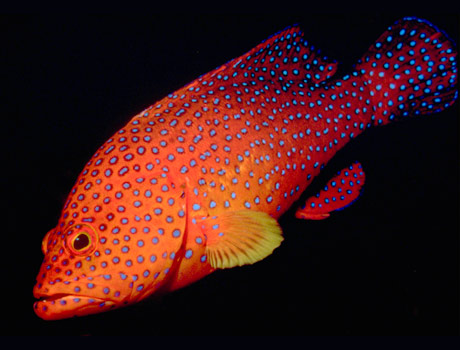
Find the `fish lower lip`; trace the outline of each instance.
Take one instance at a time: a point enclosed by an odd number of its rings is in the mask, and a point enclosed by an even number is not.
[[[67,318],[92,314],[114,308],[117,302],[92,296],[87,296],[67,294],[59,294],[61,293],[47,296],[41,296],[38,301],[34,303],[34,311],[39,317],[45,320],[57,320]]]

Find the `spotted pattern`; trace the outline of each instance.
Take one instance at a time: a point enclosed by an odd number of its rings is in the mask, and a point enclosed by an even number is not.
[[[36,298],[45,298],[34,305],[39,317],[53,319],[93,313],[136,302],[162,288],[170,290],[184,286],[213,271],[205,253],[207,238],[196,226],[196,218],[217,217],[223,212],[241,210],[262,211],[276,219],[289,208],[336,152],[370,126],[389,123],[394,118],[439,111],[451,105],[456,97],[456,52],[444,34],[427,22],[409,18],[396,23],[385,32],[363,57],[348,75],[332,78],[338,63],[321,55],[304,38],[299,28],[293,27],[276,34],[247,53],[204,75],[140,113],[98,149],[82,171],[65,204],[58,225],[45,236],[42,248],[45,256],[34,290]]]
[[[304,205],[296,213],[296,218],[319,220],[329,217],[330,212],[343,209],[355,201],[359,196],[365,181],[365,176],[360,163],[356,162],[345,169],[338,172],[324,187],[316,196],[309,198]]]
[[[387,32],[383,33],[356,67],[356,72],[363,75],[371,96],[374,113],[371,119],[374,125],[386,124],[396,118],[438,112],[448,107],[454,103],[459,93],[456,86],[457,78],[456,51],[447,38],[441,31],[431,24],[423,20],[415,18],[407,18],[389,27]]]

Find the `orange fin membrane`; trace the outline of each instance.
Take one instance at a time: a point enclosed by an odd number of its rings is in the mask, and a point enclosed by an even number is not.
[[[332,211],[342,210],[353,203],[359,196],[365,181],[365,174],[360,163],[355,161],[355,163],[337,173],[325,186],[318,194],[307,199],[306,203],[302,207],[298,209],[295,215],[298,219],[321,220],[327,218]]]

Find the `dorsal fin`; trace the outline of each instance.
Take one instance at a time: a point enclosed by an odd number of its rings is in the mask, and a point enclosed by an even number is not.
[[[282,85],[301,82],[305,84],[317,84],[331,77],[336,72],[338,64],[335,60],[332,60],[323,55],[303,38],[303,33],[298,26],[291,26],[277,33],[265,40],[245,54],[232,60],[199,78],[199,81],[207,80],[211,78],[227,75],[234,82],[249,82],[253,81],[258,83],[266,81],[278,82]]]

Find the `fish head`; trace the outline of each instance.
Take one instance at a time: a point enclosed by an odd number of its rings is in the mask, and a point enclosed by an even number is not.
[[[103,264],[100,254],[96,253],[100,248],[98,231],[91,225],[78,223],[69,226],[63,230],[56,228],[49,231],[42,242],[42,250],[45,256],[38,275],[36,284],[33,291],[35,297],[40,300],[34,304],[34,310],[39,317],[49,320],[89,314],[107,310],[129,300],[130,292],[127,285],[118,282],[117,291],[111,293],[110,287],[115,287],[110,281],[112,277],[112,268],[103,274],[96,272],[97,266]],[[115,294],[120,296],[114,299]]]
[[[109,183],[113,190],[107,191],[107,182],[100,181],[100,185],[85,186],[89,180],[78,181],[67,201],[57,226],[46,234],[42,244],[42,250],[45,256],[38,274],[33,293],[38,300],[34,305],[34,311],[41,319],[52,320],[94,314],[135,303],[156,292],[169,281],[184,236],[185,226],[185,199],[181,195],[183,191],[163,177],[154,176],[155,181],[129,181],[125,178],[118,184],[114,181]],[[97,193],[104,193],[106,199],[100,197],[94,200]],[[156,201],[151,198],[154,193],[158,193]],[[84,191],[91,186],[92,191]],[[123,189],[117,192],[114,187]],[[132,185],[122,187],[128,182]]]

